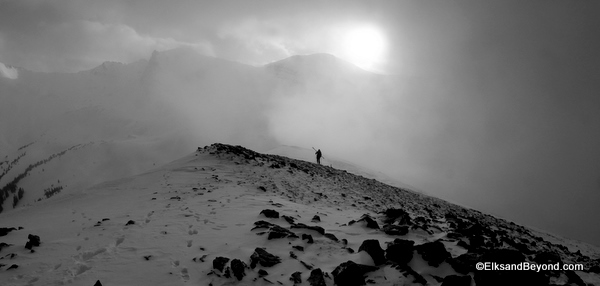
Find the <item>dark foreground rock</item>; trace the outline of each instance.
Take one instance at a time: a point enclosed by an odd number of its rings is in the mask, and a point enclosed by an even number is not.
[[[260,212],[261,215],[262,213],[265,217],[270,218],[279,218],[279,213],[277,211],[269,209],[265,209]]]
[[[270,267],[277,264],[281,262],[281,260],[279,257],[269,253],[264,249],[262,248],[256,248],[254,253],[250,256],[251,263],[250,267],[253,269],[255,268],[257,264],[259,264],[264,267]]]
[[[379,243],[379,241],[375,239],[364,240],[363,242],[359,248],[358,251],[364,251],[368,253],[371,257],[376,265],[380,265],[384,263],[385,263],[385,254]]]
[[[388,244],[385,255],[386,259],[399,264],[407,264],[412,260],[413,256],[414,241],[408,240],[399,239],[395,239],[394,241]]]
[[[213,269],[216,269],[222,272],[223,272],[225,266],[230,259],[225,257],[216,257],[213,261]]]
[[[310,276],[307,281],[308,281],[311,286],[326,286],[322,270],[319,268],[312,270]]]
[[[231,263],[231,269],[233,273],[233,275],[239,280],[237,281],[241,281],[245,275],[245,272],[246,264],[238,259],[234,259]]]
[[[365,281],[364,276],[366,273],[378,270],[378,267],[371,266],[358,264],[352,261],[348,261],[343,263],[336,267],[332,273],[334,277],[334,281],[336,285],[355,286],[365,285]]]
[[[452,257],[448,251],[447,251],[443,243],[439,241],[435,241],[415,246],[416,251],[421,254],[424,260],[427,261],[430,266],[437,267],[448,258]]]
[[[441,285],[442,286],[470,286],[471,284],[471,276],[467,275],[463,276],[454,275],[450,275],[445,277]]]
[[[29,234],[28,237],[28,241],[25,246],[26,250],[27,249],[33,250],[31,249],[35,246],[36,247],[40,245],[41,241],[40,242],[40,237],[36,235]]]
[[[302,283],[301,272],[295,272],[291,275],[290,279],[294,284],[298,284]]]

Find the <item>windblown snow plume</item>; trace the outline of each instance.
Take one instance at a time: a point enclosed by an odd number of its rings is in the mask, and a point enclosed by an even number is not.
[[[5,65],[5,64],[0,62],[0,77],[2,77],[12,79],[17,79],[18,77],[18,70],[10,66]]]

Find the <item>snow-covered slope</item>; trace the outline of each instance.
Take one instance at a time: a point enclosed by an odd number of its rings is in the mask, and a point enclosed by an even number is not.
[[[98,280],[103,285],[359,285],[364,281],[376,285],[440,285],[458,279],[465,285],[530,285],[600,283],[598,256],[590,257],[544,240],[526,228],[439,200],[393,187],[334,168],[279,156],[259,154],[241,147],[213,144],[173,162],[140,175],[100,184],[92,188],[59,195],[31,206],[0,214],[0,227],[16,229],[2,229],[1,235],[0,278],[2,285],[94,285]],[[585,271],[522,271],[502,272],[473,270],[478,261],[505,261],[555,261],[583,263]],[[39,236],[41,244],[25,249],[29,234]]]

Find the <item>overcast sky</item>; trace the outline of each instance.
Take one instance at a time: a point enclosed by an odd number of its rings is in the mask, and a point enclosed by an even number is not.
[[[402,88],[409,96],[392,100],[381,111],[406,121],[406,108],[419,115],[413,119],[420,130],[408,130],[410,122],[388,127],[375,146],[388,146],[387,151],[397,150],[395,157],[379,153],[376,158],[364,158],[373,166],[385,166],[383,171],[413,180],[412,184],[427,192],[523,223],[600,244],[600,228],[598,224],[600,195],[600,1],[234,1],[168,1],[146,0],[118,1],[74,1],[0,0],[0,62],[37,71],[73,72],[92,68],[105,61],[130,62],[148,58],[153,51],[189,46],[204,54],[259,66],[291,55],[324,52],[353,61],[345,36],[364,27],[377,31],[379,39],[366,38],[365,42],[382,41],[365,68],[401,79],[411,79],[412,85]]]

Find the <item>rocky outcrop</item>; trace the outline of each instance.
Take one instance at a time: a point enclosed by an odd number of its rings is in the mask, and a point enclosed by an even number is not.
[[[364,251],[368,253],[371,257],[373,260],[375,265],[380,265],[384,263],[385,263],[385,253],[381,247],[378,240],[374,239],[364,240],[363,242],[359,248],[358,251]]]
[[[28,241],[25,246],[26,250],[27,249],[33,250],[32,249],[34,246],[37,247],[40,245],[41,241],[40,242],[40,237],[36,235],[29,234],[28,237]]]
[[[250,259],[251,261],[250,268],[254,269],[255,268],[257,264],[259,264],[264,267],[270,267],[277,264],[281,262],[281,260],[279,257],[269,253],[263,248],[256,248],[254,253],[251,255]]]
[[[415,248],[419,254],[421,254],[424,260],[427,261],[430,266],[437,267],[448,258],[452,257],[448,251],[447,251],[443,243],[439,241],[435,241],[419,245],[418,244]]]
[[[326,286],[326,285],[322,270],[319,268],[312,270],[308,279],[307,280],[311,286]]]
[[[399,239],[395,239],[394,241],[388,244],[385,255],[386,259],[399,264],[406,264],[412,260],[413,254],[414,245],[414,241],[408,240]]]
[[[334,281],[336,285],[354,286],[358,286],[365,285],[365,280],[364,276],[366,273],[378,270],[378,267],[371,266],[358,264],[352,261],[347,261],[337,266],[332,273],[334,277]]]
[[[225,271],[224,270],[225,265],[229,262],[230,259],[225,257],[216,257],[213,261],[213,269],[216,269],[220,271],[221,272]]]
[[[231,269],[233,273],[234,277],[235,277],[239,280],[237,281],[241,281],[245,275],[245,268],[247,267],[245,263],[238,259],[235,259],[231,261]]]

